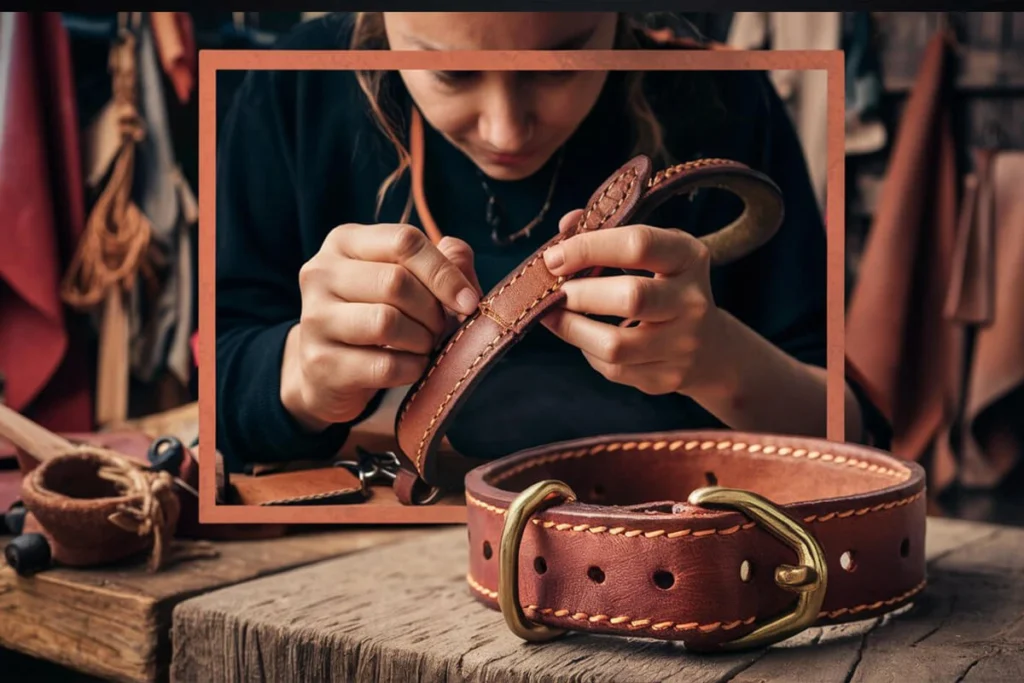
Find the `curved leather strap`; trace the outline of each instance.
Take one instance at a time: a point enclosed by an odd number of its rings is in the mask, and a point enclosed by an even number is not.
[[[482,299],[477,312],[465,320],[439,351],[425,375],[413,385],[400,406],[396,420],[396,436],[404,458],[403,467],[410,470],[396,492],[402,504],[417,504],[410,473],[422,480],[420,487],[439,484],[433,454],[462,401],[498,359],[549,310],[564,299],[560,286],[567,280],[591,274],[589,270],[555,278],[547,269],[541,256],[547,248],[575,234],[613,227],[641,220],[667,199],[705,187],[719,187],[736,193],[746,205],[742,214],[729,225],[700,239],[710,248],[712,265],[721,265],[741,257],[765,243],[777,230],[783,217],[783,203],[777,186],[767,177],[738,162],[721,159],[703,159],[674,166],[652,175],[651,160],[641,154],[624,165],[593,193],[578,224],[548,241]]]
[[[533,515],[525,526],[518,559],[518,586],[521,606],[528,620],[566,629],[684,641],[689,648],[710,648],[743,635],[792,608],[796,595],[779,587],[773,578],[777,567],[797,561],[792,550],[745,514],[693,506],[687,502],[688,493],[715,480],[721,486],[755,491],[780,506],[812,534],[824,551],[828,578],[817,625],[872,617],[905,604],[925,586],[925,483],[923,469],[870,448],[815,439],[719,431],[610,436],[578,440],[536,448],[480,466],[466,477],[469,568],[467,580],[475,599],[498,610],[500,546],[506,511],[521,490],[541,480],[561,480],[575,490],[577,501],[557,504]]]

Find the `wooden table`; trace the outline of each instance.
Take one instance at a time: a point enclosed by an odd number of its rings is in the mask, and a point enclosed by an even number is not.
[[[393,541],[419,533],[413,529],[369,529],[362,528],[300,534],[271,540],[214,543],[220,555],[216,558],[191,560],[154,574],[147,573],[141,563],[106,569],[54,569],[29,578],[20,577],[0,559],[0,645],[83,672],[118,681],[145,682],[166,680],[171,650],[170,630],[172,608],[181,601],[203,593]],[[0,537],[0,548],[8,539]]]
[[[0,646],[108,680],[146,682],[166,680],[171,650],[170,632],[172,608],[180,601],[213,590],[406,538],[422,530],[412,528],[320,527],[312,531],[269,540],[213,543],[219,558],[192,560],[149,575],[141,562],[106,569],[54,569],[29,578],[20,577],[0,559]],[[133,421],[120,428],[140,430],[154,437],[170,433],[189,444],[197,431],[198,411],[195,403],[157,415]],[[10,540],[0,535],[0,549]],[[0,667],[0,682],[6,675]]]
[[[915,604],[897,614],[853,624],[814,629],[768,649],[707,657],[687,654],[679,645],[647,640],[574,635],[545,645],[524,644],[507,631],[501,616],[470,599],[465,583],[466,550],[465,529],[423,530],[414,539],[212,592],[183,602],[174,609],[172,681],[425,681],[454,680],[471,682],[584,680],[589,681],[790,681],[839,682],[1024,681],[1024,529],[931,518],[926,540],[931,585]]]

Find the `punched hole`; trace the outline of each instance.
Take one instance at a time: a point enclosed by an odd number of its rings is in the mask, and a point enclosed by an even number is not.
[[[587,572],[588,577],[594,582],[599,584],[604,582],[605,578],[604,572],[600,568],[595,566],[591,566]]]
[[[905,558],[909,556],[910,544],[909,538],[904,538],[901,544],[900,549],[900,555]]]
[[[704,475],[708,486],[718,486],[718,481],[716,475],[711,471],[707,471]]]
[[[751,564],[748,560],[744,560],[740,566],[740,578],[742,582],[746,583],[750,581],[752,577],[753,568]]]
[[[597,499],[603,499],[606,494],[606,490],[604,486],[600,484],[598,484],[593,487],[592,492],[592,498]]]
[[[544,574],[547,570],[546,560],[542,557],[537,557],[534,561],[534,565],[535,571],[539,574]]]
[[[490,544],[487,540],[483,544],[483,555],[485,559],[490,559],[492,556],[492,549]]]
[[[848,550],[843,553],[840,557],[840,564],[843,569],[848,572],[853,572],[856,568],[856,562],[854,558],[853,552]]]
[[[666,590],[672,587],[674,583],[674,577],[672,573],[664,570],[659,570],[654,573],[653,580],[656,586],[664,590]]]

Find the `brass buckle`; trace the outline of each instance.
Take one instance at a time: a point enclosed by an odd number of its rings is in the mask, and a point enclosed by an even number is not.
[[[551,627],[527,620],[520,603],[518,588],[518,563],[522,536],[528,520],[548,502],[556,502],[559,498],[568,503],[576,500],[576,495],[567,484],[554,480],[544,480],[531,486],[518,495],[506,511],[499,549],[499,559],[498,603],[509,629],[522,639],[531,642],[542,642],[552,640],[565,634],[566,630]],[[555,500],[549,501],[550,496]]]
[[[767,499],[750,491],[713,486],[694,490],[689,497],[689,503],[696,506],[733,508],[743,513],[796,552],[799,565],[782,564],[775,568],[774,577],[779,588],[798,594],[798,600],[794,608],[783,615],[760,625],[753,631],[739,638],[715,645],[715,649],[733,650],[762,647],[787,639],[811,626],[818,618],[827,589],[827,566],[822,548],[815,538],[789,514]],[[518,593],[518,559],[523,532],[531,516],[559,498],[568,503],[576,499],[575,492],[566,484],[556,480],[545,480],[531,486],[518,495],[506,511],[499,552],[499,570],[498,605],[510,630],[524,640],[532,642],[549,641],[564,635],[566,630],[529,621],[523,612]]]
[[[818,618],[827,588],[827,565],[821,545],[803,526],[781,508],[765,498],[750,491],[712,486],[694,490],[688,498],[690,505],[732,508],[740,511],[795,551],[799,561],[798,565],[783,564],[775,568],[774,576],[776,584],[782,589],[797,593],[799,597],[793,609],[781,616],[760,625],[753,631],[737,639],[720,644],[716,648],[731,650],[761,647],[787,639],[811,626]]]

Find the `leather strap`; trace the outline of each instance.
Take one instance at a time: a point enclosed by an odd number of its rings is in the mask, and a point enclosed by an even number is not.
[[[451,420],[470,391],[519,338],[528,331],[550,310],[565,299],[560,286],[567,280],[592,274],[585,270],[569,276],[554,277],[544,266],[543,251],[572,235],[641,221],[666,200],[707,186],[734,191],[746,204],[743,213],[730,224],[700,239],[710,250],[712,266],[732,262],[757,248],[773,236],[783,219],[783,205],[779,190],[769,178],[740,163],[723,159],[702,159],[674,166],[652,175],[651,160],[641,154],[621,167],[592,194],[578,223],[547,242],[482,298],[477,312],[465,320],[435,356],[428,371],[410,389],[398,411],[395,430],[404,459],[403,466],[429,486],[436,486],[439,480],[434,454]],[[404,491],[414,490],[410,484],[398,490],[399,500],[406,505],[418,503]]]
[[[506,511],[519,492],[537,481],[552,479],[567,483],[577,493],[577,501],[557,504],[533,515],[524,528],[517,565],[520,602],[526,618],[549,626],[609,634],[681,640],[694,649],[712,648],[743,635],[791,609],[796,596],[775,584],[775,569],[796,559],[793,551],[745,513],[693,506],[686,501],[690,491],[716,481],[719,486],[753,490],[771,500],[805,527],[822,547],[827,567],[827,586],[816,624],[838,623],[875,616],[903,605],[925,587],[925,482],[922,468],[870,448],[815,439],[717,431],[605,436],[543,446],[475,468],[466,478],[469,555],[468,584],[476,600],[498,610],[500,548]]]

